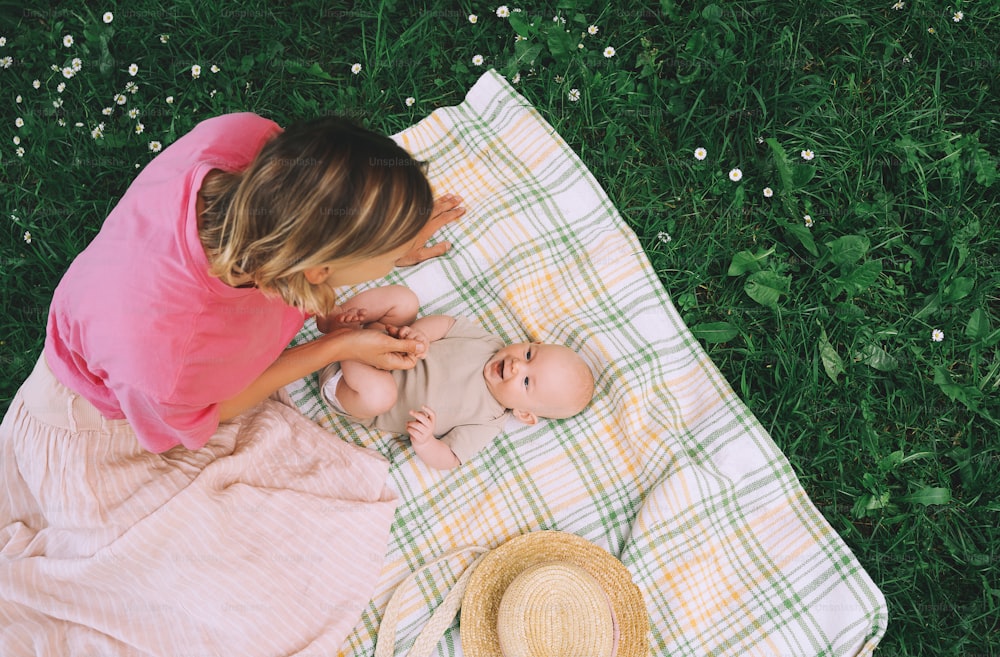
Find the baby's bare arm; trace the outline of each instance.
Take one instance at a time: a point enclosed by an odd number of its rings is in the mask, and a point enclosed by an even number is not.
[[[430,342],[442,339],[451,329],[455,322],[455,318],[447,315],[430,315],[418,319],[411,324],[411,328],[419,331],[425,335]]]
[[[414,419],[407,423],[407,429],[413,448],[422,461],[427,465],[436,469],[445,470],[457,467],[462,464],[448,445],[434,436],[434,428],[436,421],[436,415],[433,410],[425,405],[419,410],[411,410],[410,414]]]

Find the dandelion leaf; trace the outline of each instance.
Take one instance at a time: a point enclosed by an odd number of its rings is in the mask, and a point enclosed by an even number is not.
[[[806,185],[814,176],[816,171],[815,167],[805,164],[796,164],[791,167],[791,181],[794,187],[800,188]]]
[[[862,348],[859,355],[861,362],[879,371],[886,372],[892,371],[898,368],[898,360],[887,352],[880,346],[874,343],[869,343]]]
[[[946,286],[943,292],[943,299],[945,303],[953,302],[964,298],[970,294],[974,287],[975,283],[974,279],[967,277],[956,277],[953,281]]]
[[[736,253],[732,260],[728,270],[728,276],[739,276],[749,271],[756,272],[761,270],[761,261],[765,259],[770,252],[763,252],[755,256],[747,250]]]
[[[788,294],[791,278],[790,276],[782,276],[772,271],[760,271],[751,275],[745,283],[744,290],[753,300],[762,305],[776,310],[781,295]]]
[[[975,413],[979,411],[979,401],[982,396],[982,392],[974,386],[966,386],[956,383],[952,378],[951,374],[945,366],[940,365],[935,368],[934,382],[945,395],[953,401],[959,402]]]
[[[950,490],[946,488],[936,487],[925,487],[915,492],[899,498],[898,501],[919,504],[926,506],[931,505],[943,505],[947,504],[951,501],[952,497]]]
[[[721,343],[729,341],[739,334],[738,328],[728,322],[710,322],[706,323],[700,323],[691,327],[692,332],[696,338],[703,340],[707,343]]]
[[[823,366],[826,373],[834,383],[838,383],[838,376],[845,373],[845,371],[842,360],[829,340],[825,329],[821,329],[821,333],[818,343],[818,348]]]
[[[977,308],[970,316],[965,329],[965,335],[971,339],[976,340],[980,340],[984,338],[989,334],[991,329],[989,317],[985,311],[981,308]]]
[[[845,235],[831,242],[825,244],[830,249],[832,261],[838,265],[845,265],[852,264],[860,260],[866,254],[870,247],[870,240],[866,237],[862,235]]]
[[[518,12],[512,12],[507,19],[512,29],[520,36],[526,38],[534,36],[537,30],[534,26],[529,24]]]
[[[882,272],[882,267],[881,260],[875,260],[866,262],[855,268],[846,275],[837,280],[838,282],[848,294],[850,296],[855,296],[875,283]]]
[[[786,228],[799,242],[807,251],[815,257],[818,257],[819,253],[811,233],[809,229],[802,225],[796,224],[788,224]]]

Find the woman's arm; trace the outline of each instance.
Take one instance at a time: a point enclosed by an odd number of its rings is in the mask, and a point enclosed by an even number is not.
[[[380,332],[347,329],[328,334],[310,342],[287,349],[254,381],[239,394],[219,404],[220,422],[228,421],[265,399],[279,389],[324,367],[329,363],[347,359],[362,361],[380,369],[409,369],[413,367],[425,347],[417,340],[397,339]]]

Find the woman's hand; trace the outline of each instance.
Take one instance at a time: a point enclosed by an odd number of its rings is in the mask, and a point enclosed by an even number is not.
[[[461,207],[462,199],[456,195],[446,194],[435,201],[429,221],[417,236],[415,243],[420,245],[395,262],[396,266],[408,266],[420,263],[430,258],[442,255],[448,251],[452,245],[448,241],[440,242],[430,247],[426,246],[428,239],[442,227],[448,223],[458,220],[465,212],[465,208]]]
[[[401,339],[419,341],[423,346],[423,351],[419,357],[425,357],[429,348],[430,341],[427,336],[421,331],[410,326],[394,327],[396,326],[385,326],[386,333],[395,338]]]
[[[350,359],[360,361],[377,368],[385,370],[404,369],[411,369],[426,352],[426,345],[423,341],[414,339],[399,339],[378,331],[368,330],[347,330],[329,334],[343,341],[349,348]]]

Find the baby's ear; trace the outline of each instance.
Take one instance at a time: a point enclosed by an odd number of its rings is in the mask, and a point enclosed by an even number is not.
[[[533,425],[537,423],[538,417],[534,414],[530,412],[521,410],[516,410],[516,409],[511,412],[515,418],[524,423],[529,425]]]

